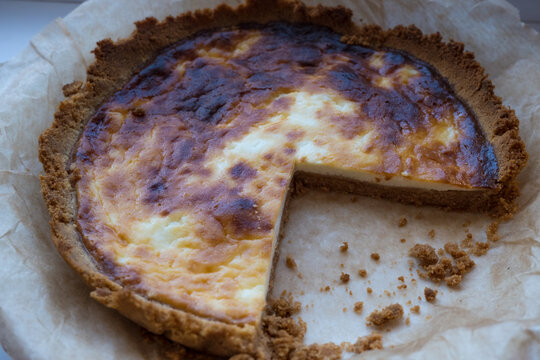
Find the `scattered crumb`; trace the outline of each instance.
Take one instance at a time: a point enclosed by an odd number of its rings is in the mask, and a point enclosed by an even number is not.
[[[358,271],[358,275],[361,277],[365,278],[367,275],[367,271],[365,269],[361,269]]]
[[[400,241],[401,243],[405,243],[406,241],[406,239],[405,238],[401,238]]]
[[[466,255],[468,254],[465,251],[461,250],[459,246],[455,243],[447,242],[444,246],[445,251],[449,254],[455,259],[455,258],[459,258]]]
[[[419,314],[420,312],[420,308],[417,304],[416,306],[410,308],[410,310],[412,313]]]
[[[351,290],[349,290],[349,295],[352,296],[353,294]]]
[[[303,344],[306,328],[305,322],[300,319],[296,320],[291,317],[300,311],[301,307],[300,303],[292,301],[290,294],[289,297],[270,301],[267,310],[262,319],[262,327],[269,340],[269,344],[272,352],[271,359],[327,359],[336,360],[341,359],[342,349],[338,346],[332,343],[307,345]],[[236,356],[235,359],[240,360],[246,360],[249,358]]]
[[[462,280],[462,276],[460,275],[455,274],[445,278],[445,281],[447,285],[451,287],[455,287],[459,285],[460,284]]]
[[[391,295],[391,294],[388,290],[384,290],[384,292],[389,298]]]
[[[289,255],[287,255],[286,258],[286,264],[287,268],[292,269],[290,270],[295,270],[297,269],[297,265],[294,259]]]
[[[421,266],[426,266],[436,264],[439,260],[434,248],[429,245],[425,244],[424,245],[420,244],[415,244],[414,247],[409,250],[409,256],[416,258],[419,262]]]
[[[473,254],[476,256],[482,256],[486,254],[490,247],[490,243],[488,242],[475,242],[474,246],[472,250],[472,254]]]
[[[356,344],[348,344],[345,348],[346,351],[356,353],[358,354],[367,351],[377,349],[383,349],[382,340],[382,335],[378,333],[373,333],[363,337],[359,337],[355,343]]]
[[[408,316],[405,321],[406,325],[409,326],[410,324],[410,317]]]
[[[426,271],[425,273],[417,270],[418,275],[422,278],[431,280],[438,283],[444,280],[448,286],[457,286],[461,281],[463,276],[470,271],[475,264],[470,258],[468,254],[455,243],[448,243],[444,245],[445,251],[452,256],[453,260],[443,256],[439,258],[434,248],[426,244],[417,244],[409,250],[409,255],[417,259],[421,268]]]
[[[403,309],[401,305],[396,303],[388,306],[384,308],[380,311],[375,310],[366,318],[368,326],[380,326],[394,320],[402,319],[403,315]]]
[[[342,310],[343,312],[347,312],[347,308],[345,306]]]
[[[342,272],[340,277],[340,281],[344,283],[345,283],[349,282],[350,278],[350,275],[346,273]]]
[[[361,301],[359,301],[354,304],[354,312],[359,314],[360,313],[363,311],[363,307],[364,303]]]
[[[404,282],[404,277],[403,276],[399,276],[398,279],[399,281]]]
[[[427,286],[424,290],[424,294],[426,301],[430,302],[434,302],[436,299],[436,298],[438,291],[436,290],[434,290],[428,287]]]
[[[428,234],[431,239],[434,239],[435,237],[435,230],[433,229],[431,230],[430,230]]]
[[[344,253],[348,251],[349,245],[348,247],[348,242],[343,242],[343,243],[340,247],[340,251]]]
[[[379,261],[380,259],[380,255],[377,253],[373,253],[370,256],[372,257],[370,258],[376,261]]]
[[[400,289],[406,289],[407,287],[407,285],[405,284],[400,284],[402,285],[398,285],[397,288]]]
[[[405,217],[401,217],[398,222],[398,226],[401,227],[403,227],[407,225],[407,219]]]
[[[486,235],[488,240],[492,242],[495,242],[499,240],[500,238],[500,236],[498,234],[498,229],[500,221],[501,220],[495,220],[494,222],[489,225],[488,226],[486,230]]]
[[[324,289],[325,293],[326,292],[330,291],[330,286],[326,286]]]
[[[367,293],[370,294],[373,292],[372,288],[368,287],[367,289]]]

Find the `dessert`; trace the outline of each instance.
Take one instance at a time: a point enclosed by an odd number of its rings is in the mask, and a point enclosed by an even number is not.
[[[413,27],[384,31],[374,26],[358,27],[350,21],[350,12],[343,8],[307,7],[297,2],[268,3],[260,0],[235,9],[224,7],[168,19],[161,24],[151,18],[139,23],[133,36],[116,44],[107,39],[99,43],[85,84],[73,84],[65,88],[67,98],[60,106],[53,125],[40,139],[40,157],[46,171],[41,184],[50,213],[53,238],[61,254],[85,279],[93,289],[92,296],[155,333],[162,334],[185,345],[220,355],[265,352],[264,339],[260,338],[261,318],[271,280],[271,271],[289,190],[307,186],[381,197],[402,202],[503,215],[511,212],[516,194],[515,177],[527,159],[513,112],[502,106],[481,68],[459,43],[442,43],[438,35],[426,37]]]

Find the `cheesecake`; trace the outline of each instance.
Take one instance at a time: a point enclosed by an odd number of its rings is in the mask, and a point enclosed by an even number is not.
[[[303,187],[353,193],[416,205],[485,213],[498,217],[512,214],[517,193],[516,177],[527,158],[514,112],[501,104],[483,70],[461,43],[443,42],[438,34],[426,36],[413,26],[383,30],[376,26],[358,26],[351,21],[351,12],[345,8],[311,7],[292,1],[253,1],[234,9],[226,6],[168,18],[161,23],[151,18],[140,22],[130,38],[118,42],[103,39],[95,50],[96,62],[89,67],[86,82],[67,85],[53,124],[40,138],[40,159],[43,164],[42,191],[51,216],[52,237],[62,256],[92,287],[91,296],[148,329],[187,346],[221,356],[245,353],[269,356],[261,329],[261,318],[272,283],[272,269],[290,194]]]

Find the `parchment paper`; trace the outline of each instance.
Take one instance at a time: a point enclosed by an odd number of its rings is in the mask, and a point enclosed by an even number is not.
[[[399,24],[415,24],[427,33],[438,31],[446,38],[464,42],[487,70],[505,104],[514,108],[521,122],[521,133],[530,155],[529,164],[520,176],[522,195],[519,200],[520,209],[513,220],[500,226],[501,238],[485,256],[474,259],[477,265],[457,290],[434,286],[440,292],[434,305],[418,299],[426,285],[422,280],[412,283],[406,253],[415,242],[429,243],[438,248],[447,241],[459,241],[465,237],[464,221],[471,220],[470,229],[476,241],[485,241],[485,228],[490,221],[485,217],[443,212],[429,208],[417,208],[363,198],[353,203],[347,195],[310,193],[291,201],[291,215],[280,251],[295,258],[303,278],[285,267],[283,255],[276,270],[275,294],[287,289],[304,304],[301,316],[308,324],[306,342],[351,341],[371,331],[364,324],[366,315],[378,307],[397,302],[404,306],[411,325],[400,324],[384,335],[385,350],[364,353],[365,358],[490,358],[511,359],[540,358],[540,197],[540,35],[520,22],[517,10],[503,0],[469,1],[362,0],[358,1],[334,1],[354,9],[356,21],[390,27]],[[61,259],[51,242],[47,213],[40,193],[38,177],[42,169],[37,157],[37,136],[51,124],[56,105],[62,100],[61,86],[74,80],[84,80],[86,66],[94,60],[91,51],[98,40],[108,37],[116,39],[128,36],[134,29],[133,22],[150,15],[159,18],[196,8],[214,5],[217,1],[199,1],[89,0],[65,18],[56,20],[43,30],[20,55],[0,66],[0,195],[4,208],[0,215],[0,342],[13,359],[140,359],[152,357],[152,349],[143,345],[138,327],[91,299],[83,282]],[[353,314],[352,307],[355,301],[364,301],[364,314]],[[342,271],[352,274],[348,286],[337,284]],[[362,279],[355,274],[360,267],[368,270],[368,278]],[[339,252],[339,244],[348,241],[350,248],[347,254]],[[398,228],[397,220],[404,215],[409,221],[406,227]],[[405,277],[407,289],[397,290],[401,274]],[[420,305],[420,315],[410,314],[409,306]],[[378,264],[368,257],[374,251],[382,256]],[[320,293],[320,287],[333,286],[330,292]],[[372,296],[365,293],[368,286],[374,289]],[[432,240],[427,233],[433,229],[436,235]]]

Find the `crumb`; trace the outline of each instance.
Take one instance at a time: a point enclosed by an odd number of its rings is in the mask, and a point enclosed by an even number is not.
[[[405,243],[406,241],[406,239],[405,238],[401,238],[400,241],[401,243]]]
[[[433,302],[437,299],[436,298],[438,291],[436,290],[434,290],[428,287],[425,287],[424,292],[424,294],[426,301],[431,302]]]
[[[404,282],[404,277],[403,276],[399,276],[398,279],[399,281]]]
[[[366,351],[378,349],[383,349],[382,340],[382,335],[377,333],[373,333],[363,337],[358,337],[357,341],[353,344],[348,344],[345,349],[346,351],[356,353],[358,354]]]
[[[427,315],[425,318],[427,320],[429,320],[433,317],[431,315]]]
[[[402,319],[403,315],[403,309],[401,305],[396,303],[388,306],[384,308],[380,311],[375,310],[366,318],[368,326],[380,326],[394,320]]]
[[[415,244],[414,247],[409,250],[409,255],[415,258],[419,261],[420,265],[432,265],[438,263],[438,257],[436,253],[434,248],[429,245],[425,244]]]
[[[348,242],[343,242],[343,243],[340,247],[340,251],[344,253],[348,251],[349,245],[348,247]]]
[[[302,273],[298,273],[297,276],[299,279],[303,279],[303,277]]]
[[[296,270],[297,269],[297,265],[294,259],[289,255],[287,255],[286,258],[286,263],[285,261],[287,268],[288,268],[292,270]]]
[[[423,245],[417,244],[409,251],[409,255],[416,258],[419,262],[420,267],[426,272],[424,273],[417,269],[418,276],[424,279],[428,279],[438,283],[444,280],[448,286],[457,286],[462,279],[463,275],[469,272],[475,264],[470,258],[468,254],[455,243],[448,242],[444,246],[445,251],[452,256],[454,263],[450,258],[442,256],[440,259],[431,245]]]
[[[372,257],[370,258],[376,261],[379,261],[380,259],[380,255],[377,253],[373,253],[370,256]]]
[[[407,287],[407,285],[405,284],[400,284],[402,285],[398,285],[397,288],[400,289],[406,289]]]
[[[373,292],[372,288],[368,287],[367,289],[367,293],[370,294]]]
[[[324,289],[325,293],[326,292],[330,291],[330,286],[326,286]]]
[[[344,313],[347,312],[347,308],[345,306],[342,310]]]
[[[461,247],[465,248],[469,248],[468,249],[473,247],[473,243],[472,236],[471,234],[467,234],[467,237],[461,241]],[[468,236],[471,235],[471,237]]]
[[[367,271],[365,269],[361,269],[358,271],[358,275],[361,277],[365,278],[367,275]]]
[[[364,303],[361,301],[359,301],[354,304],[354,312],[359,314],[360,313],[363,311],[363,307]]]
[[[475,256],[482,256],[486,254],[490,247],[490,243],[488,242],[475,242],[472,252]]]
[[[351,290],[349,290],[349,295],[352,296],[353,294]]]
[[[454,259],[462,257],[467,255],[467,253],[461,249],[459,247],[456,243],[449,242],[444,245],[444,247],[445,251],[453,257]]]
[[[401,217],[398,222],[398,226],[401,227],[403,227],[407,225],[407,219],[405,217]]]
[[[443,256],[444,254],[444,250],[440,248],[440,249],[437,250],[437,254],[440,256]]]
[[[300,303],[292,301],[292,296],[288,298],[284,298],[269,301],[269,305],[266,312],[262,318],[262,328],[267,336],[272,353],[270,357],[273,359],[327,359],[336,360],[341,359],[342,349],[338,346],[332,343],[307,345],[303,343],[306,330],[306,323],[300,319],[295,320],[292,316],[300,311],[301,307]],[[236,359],[241,360],[247,360],[247,358],[237,356]]]
[[[435,230],[433,229],[431,230],[430,230],[428,234],[431,239],[434,239],[435,237]]]
[[[471,222],[472,221],[468,220],[463,224],[462,225],[463,227],[467,227],[470,226]]]
[[[409,326],[410,324],[410,317],[408,316],[405,321],[406,325]]]
[[[344,268],[344,264],[343,263],[339,265],[341,266],[339,267]]]
[[[419,314],[420,312],[420,308],[417,304],[416,306],[410,308],[410,310],[412,313]]]
[[[421,297],[419,296],[418,295],[418,300],[422,301],[421,300]]]
[[[391,295],[391,294],[388,290],[384,290],[384,292],[389,298]]]
[[[445,281],[447,285],[451,287],[455,287],[459,285],[462,280],[462,276],[460,275],[455,274],[445,278]]]
[[[349,282],[350,278],[350,275],[342,272],[340,277],[340,281],[344,283],[345,283]]]
[[[492,242],[495,242],[499,240],[500,238],[500,236],[498,234],[499,220],[495,220],[494,222],[489,225],[488,226],[486,230],[486,235],[488,240]]]

